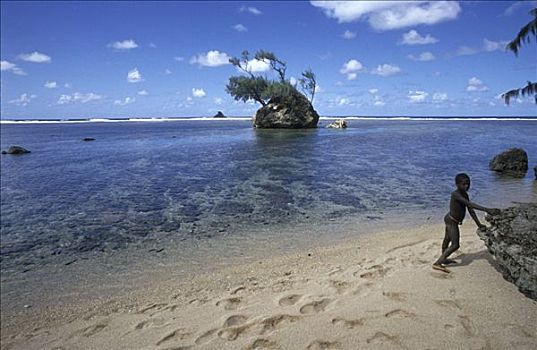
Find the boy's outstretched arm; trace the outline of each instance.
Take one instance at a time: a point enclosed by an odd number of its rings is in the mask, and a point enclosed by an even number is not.
[[[468,207],[468,211],[470,214],[470,215],[475,222],[479,229],[483,229],[487,227],[486,226],[480,222],[478,217],[474,209]]]
[[[476,203],[474,203],[468,200],[461,195],[459,194],[454,194],[456,195],[456,199],[461,202],[467,207],[470,212],[471,216],[472,214],[470,210],[472,210],[471,209],[483,211],[487,212],[489,214],[496,214],[499,210],[500,209],[490,208],[484,207]]]

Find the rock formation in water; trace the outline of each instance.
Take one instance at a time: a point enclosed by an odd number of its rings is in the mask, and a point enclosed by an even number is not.
[[[254,116],[254,127],[259,128],[288,128],[292,129],[309,128],[316,128],[319,118],[319,116],[308,99],[303,95],[299,93],[292,93],[288,95],[275,97],[269,100],[267,104],[259,109]]]
[[[223,113],[222,111],[218,111],[216,115],[215,114],[213,118],[226,118],[226,117]]]
[[[328,128],[346,129],[347,128],[347,124],[345,120],[343,119],[338,119],[331,123],[326,126]]]
[[[2,151],[2,154],[23,155],[22,154],[30,153],[32,152],[20,146],[12,146],[6,151]]]
[[[503,274],[504,278],[516,285],[523,294],[537,301],[537,203],[526,203],[515,207],[511,207],[501,211],[501,214],[492,216],[485,217],[491,224],[491,228],[484,231],[477,230],[478,234],[485,243],[489,251],[494,257],[498,264]]]
[[[95,138],[90,137],[86,137],[81,140],[85,141],[95,141]]]
[[[490,161],[489,166],[490,170],[506,174],[523,177],[526,173],[528,169],[528,158],[527,154],[523,149],[517,148],[512,148],[497,155]]]
[[[534,169],[535,180],[537,180],[537,166],[536,166],[532,169]]]

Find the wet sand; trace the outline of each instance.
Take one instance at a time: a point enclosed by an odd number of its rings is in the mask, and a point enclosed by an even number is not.
[[[462,226],[461,249],[455,256],[459,263],[451,268],[451,274],[433,271],[430,264],[439,254],[443,230],[442,225],[424,225],[409,230],[370,234],[351,241],[328,247],[317,248],[228,267],[190,277],[174,277],[173,271],[168,270],[161,276],[152,273],[138,288],[131,288],[111,297],[98,297],[100,289],[121,289],[121,281],[107,286],[86,286],[94,289],[94,298],[80,297],[76,303],[55,304],[2,311],[1,349],[359,349],[537,349],[537,303],[519,293],[515,286],[503,279],[494,262],[475,233],[475,226],[469,221]]]

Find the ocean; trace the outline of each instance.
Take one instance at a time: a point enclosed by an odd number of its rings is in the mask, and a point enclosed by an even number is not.
[[[348,118],[349,128],[345,130],[326,129],[327,119],[321,120],[319,128],[310,130],[255,130],[248,119],[194,119],[149,121],[129,120],[64,122],[3,122],[1,126],[1,150],[19,144],[32,152],[21,156],[1,155],[1,238],[0,253],[3,281],[61,266],[63,270],[84,261],[97,265],[102,263],[114,272],[145,263],[145,257],[163,256],[200,265],[227,264],[226,259],[240,255],[254,257],[337,241],[375,230],[441,221],[447,208],[454,177],[458,172],[467,172],[472,178],[471,199],[486,206],[504,207],[516,202],[537,201],[537,188],[532,169],[537,163],[537,120],[526,118],[506,120],[495,118]],[[512,147],[521,147],[529,153],[530,169],[525,178],[509,178],[489,171],[488,163],[495,154]],[[84,137],[93,137],[95,141],[83,142]]]

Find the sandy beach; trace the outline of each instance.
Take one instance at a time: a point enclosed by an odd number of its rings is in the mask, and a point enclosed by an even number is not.
[[[446,349],[535,349],[537,345],[537,303],[519,293],[515,286],[503,279],[471,223],[465,223],[462,228],[461,250],[455,255],[459,263],[451,268],[451,274],[433,271],[430,264],[439,252],[443,228],[440,224],[421,226],[409,231],[365,235],[355,240],[333,246],[307,250],[300,253],[266,259],[244,265],[229,267],[183,280],[154,278],[159,282],[111,299],[81,300],[75,304],[55,305],[28,308],[12,315],[3,315],[2,332],[2,349]]]

